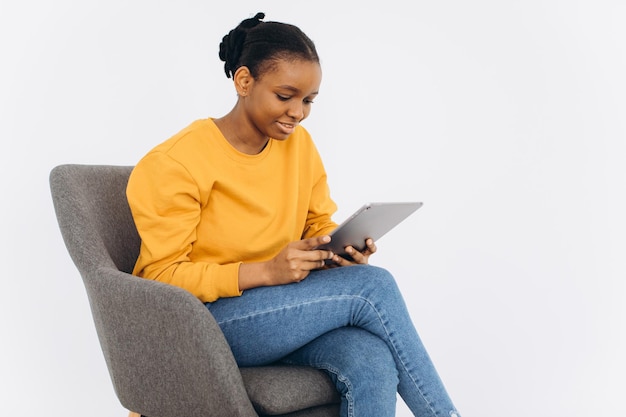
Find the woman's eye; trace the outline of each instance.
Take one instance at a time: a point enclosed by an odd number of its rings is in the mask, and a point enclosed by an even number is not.
[[[290,99],[290,97],[289,96],[285,96],[278,94],[277,95],[278,99],[282,101],[286,101]]]

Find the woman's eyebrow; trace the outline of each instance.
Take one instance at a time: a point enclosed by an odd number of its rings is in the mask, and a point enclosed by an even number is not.
[[[289,90],[295,93],[301,93],[301,90],[293,86],[287,85],[279,85],[278,88],[281,89]],[[309,94],[310,95],[318,95],[319,93],[320,92],[316,91]]]
[[[299,92],[301,91],[297,88],[289,85],[279,85],[278,88],[288,90],[295,92]]]

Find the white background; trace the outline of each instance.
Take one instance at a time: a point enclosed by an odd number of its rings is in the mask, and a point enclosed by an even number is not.
[[[388,267],[397,276],[417,327],[463,417],[594,416],[626,416],[624,397],[626,365],[625,307],[626,199],[626,3],[620,0],[440,1],[353,1],[325,3],[269,0],[262,7],[256,2],[89,0],[0,0],[0,159],[2,248],[0,416],[125,416],[125,411],[115,397],[95,333],[83,285],[63,245],[54,216],[47,182],[50,169],[60,163],[134,164],[148,150],[197,118],[222,115],[233,106],[236,96],[216,54],[220,39],[241,20],[263,10],[269,19],[297,24],[315,41],[322,58],[324,77],[321,92],[305,125],[313,135],[325,161],[340,220],[367,200],[423,200],[425,207],[379,241],[379,252],[371,262]],[[400,402],[397,416],[411,415]]]

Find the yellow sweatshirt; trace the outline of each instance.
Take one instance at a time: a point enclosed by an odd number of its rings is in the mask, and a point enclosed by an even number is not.
[[[210,118],[195,122],[171,138],[156,147],[140,160],[132,172],[127,189],[128,200],[141,240],[141,249],[133,274],[184,288],[206,303],[220,298],[241,295],[238,284],[238,271],[240,263],[270,260],[289,242],[328,233],[337,226],[331,218],[337,207],[330,197],[326,175],[321,159],[307,131],[301,126],[285,141],[271,139],[263,151],[256,155],[243,154],[231,146]]]

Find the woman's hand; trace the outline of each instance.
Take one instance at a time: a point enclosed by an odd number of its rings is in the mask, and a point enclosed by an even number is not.
[[[368,264],[369,256],[376,252],[377,249],[373,239],[367,239],[365,249],[361,252],[357,251],[354,247],[350,246],[345,248],[346,252],[352,257],[353,261],[348,260],[338,255],[334,255],[332,259],[336,265],[341,266],[346,266],[358,264]]]
[[[335,256],[332,251],[316,249],[322,245],[330,242],[330,236],[319,236],[289,243],[271,260],[259,263],[245,263],[240,266],[239,273],[239,290],[244,290],[256,287],[286,284],[301,281],[307,277],[312,270],[323,268],[326,264],[326,260],[331,260]]]

